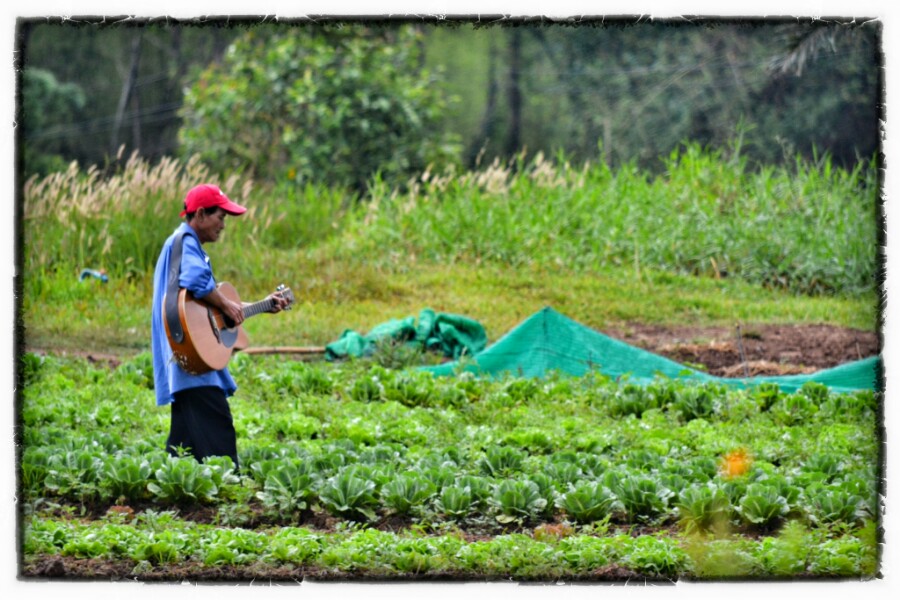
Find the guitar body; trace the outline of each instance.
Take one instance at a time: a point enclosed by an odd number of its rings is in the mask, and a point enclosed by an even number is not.
[[[197,375],[224,368],[234,352],[248,347],[249,339],[241,326],[230,326],[221,310],[193,297],[191,293],[181,288],[178,293],[178,315],[184,335],[182,342],[175,342],[169,328],[168,322],[164,319],[167,334],[176,361],[182,369],[191,374]],[[236,289],[230,284],[224,282],[218,285],[218,291],[226,297],[236,302],[241,303]]]

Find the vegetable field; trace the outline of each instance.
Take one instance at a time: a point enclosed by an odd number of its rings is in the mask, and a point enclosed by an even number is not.
[[[659,379],[647,386],[600,375],[481,379],[462,373],[440,379],[416,367],[427,358],[386,344],[372,357],[337,363],[303,362],[277,356],[238,354],[229,366],[240,388],[231,400],[240,460],[175,458],[164,452],[170,409],[156,407],[148,345],[151,274],[160,246],[177,224],[183,193],[198,181],[215,180],[250,208],[210,250],[218,280],[233,282],[246,300],[257,300],[284,281],[300,299],[294,311],[252,322],[251,339],[260,346],[322,346],[349,328],[358,330],[429,307],[483,322],[492,342],[533,312],[549,305],[590,328],[641,338],[663,328],[689,327],[688,345],[721,353],[730,342],[742,374],[757,343],[772,350],[761,357],[778,367],[823,368],[878,353],[879,176],[874,162],[847,173],[824,158],[786,168],[750,170],[736,146],[725,154],[689,147],[664,159],[661,173],[543,159],[512,165],[492,164],[472,173],[424,173],[402,193],[376,180],[363,200],[336,188],[215,177],[199,161],[147,163],[136,156],[107,173],[77,167],[26,183],[22,191],[21,332],[16,428],[20,578],[155,581],[461,581],[582,582],[839,579],[870,580],[880,576],[883,422],[881,393],[838,394],[812,383],[791,394],[767,385],[745,390]],[[78,279],[86,267],[106,270],[108,282]],[[712,371],[705,354],[677,360]],[[708,340],[712,326],[728,333],[726,341]],[[797,344],[771,343],[776,328]],[[809,360],[814,345],[822,362]]]
[[[384,580],[647,581],[798,578],[872,579],[879,573],[880,396],[871,392],[839,395],[813,383],[790,395],[768,385],[745,391],[661,379],[645,387],[600,376],[478,379],[465,375],[442,379],[412,368],[388,369],[379,357],[339,364],[298,362],[269,357],[237,355],[231,366],[242,387],[231,403],[238,433],[240,469],[226,459],[172,458],[163,451],[169,418],[168,408],[154,407],[150,356],[144,353],[114,366],[27,353],[21,357],[25,384],[20,401],[20,497],[23,577],[165,580]]]

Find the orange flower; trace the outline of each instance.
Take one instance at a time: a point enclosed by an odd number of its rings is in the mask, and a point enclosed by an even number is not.
[[[720,472],[722,476],[729,479],[741,476],[747,473],[753,461],[747,450],[743,448],[739,448],[725,454],[720,461]]]

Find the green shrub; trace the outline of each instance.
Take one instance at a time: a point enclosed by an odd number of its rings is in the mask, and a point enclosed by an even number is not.
[[[349,186],[361,193],[378,173],[394,187],[423,172],[431,163],[449,164],[456,148],[449,134],[436,134],[449,102],[434,74],[420,66],[420,33],[415,27],[384,28],[379,26],[343,23],[281,32],[264,28],[249,28],[234,43],[221,64],[213,64],[190,84],[184,99],[185,121],[178,135],[186,154],[199,153],[205,161],[224,171],[251,169],[260,179],[296,181],[300,189],[308,183]],[[241,136],[223,125],[223,116],[242,124]]]

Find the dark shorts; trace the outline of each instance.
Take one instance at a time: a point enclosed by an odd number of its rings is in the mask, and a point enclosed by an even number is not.
[[[229,456],[237,469],[238,465],[235,428],[227,398],[222,389],[214,386],[187,389],[173,394],[175,400],[171,405],[171,423],[166,450],[173,455],[177,455],[176,448],[180,447],[186,450],[198,461],[211,456]]]

